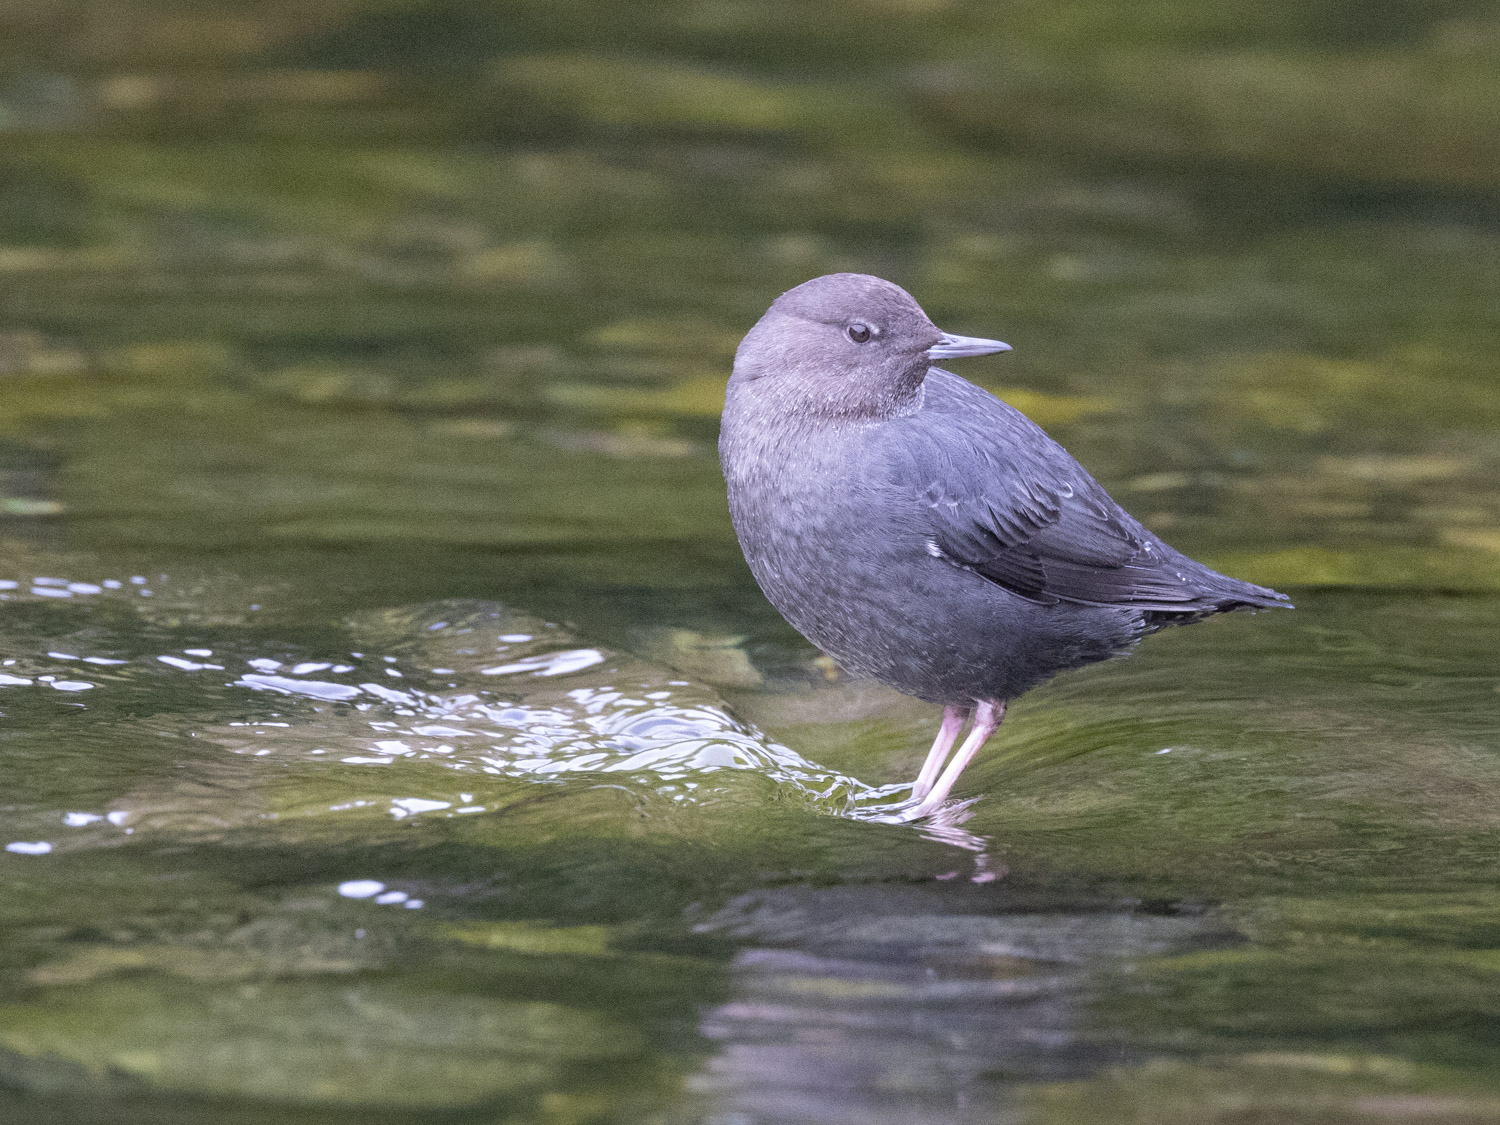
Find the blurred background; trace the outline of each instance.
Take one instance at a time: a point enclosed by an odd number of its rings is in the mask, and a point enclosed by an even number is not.
[[[849,268],[886,275],[913,290],[941,325],[1011,340],[1015,356],[968,367],[1051,428],[1157,530],[1260,583],[1429,581],[1492,588],[1497,549],[1494,361],[1500,327],[1495,209],[1500,163],[1500,15],[1486,2],[1104,4],[827,3],[52,3],[8,1],[0,11],[0,373],[4,381],[5,511],[16,517],[74,513],[95,539],[253,550],[318,543],[614,551],[646,539],[652,581],[705,582],[702,554],[734,555],[712,479],[716,414],[734,343],[778,292],[816,274]]]
[[[1489,0],[1069,0],[654,0],[56,0],[0,0],[0,764],[7,781],[0,973],[0,1108],[31,1121],[477,1121],[637,1123],[1498,1121],[1500,695],[1500,10]],[[1155,532],[1222,570],[1294,593],[1298,613],[1213,622],[1029,696],[964,785],[984,798],[948,837],[834,816],[828,796],[909,777],[932,732],[932,709],[838,677],[759,597],[729,528],[713,444],[735,343],[781,290],[837,269],[876,273],[906,286],[945,330],[1009,340],[1016,352],[959,368],[1038,420]],[[615,713],[733,749],[741,781],[654,778],[537,785],[533,739],[621,754],[663,740]],[[450,689],[499,688],[452,630],[482,633],[502,675],[555,675],[572,692],[516,691],[516,734],[454,789],[389,733],[427,715],[431,742],[490,733],[502,712],[454,712]],[[506,649],[552,636],[573,662]],[[622,675],[661,694],[620,701]]]

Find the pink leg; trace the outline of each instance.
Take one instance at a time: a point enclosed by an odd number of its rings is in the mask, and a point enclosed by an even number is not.
[[[950,705],[945,707],[939,731],[913,786],[912,799],[919,801],[926,796],[937,779],[947,757],[970,714],[969,708]]]
[[[966,739],[931,790],[906,816],[912,819],[928,816],[944,803],[962,772],[1002,721],[1005,713],[1004,701],[981,701],[977,706],[973,725]]]

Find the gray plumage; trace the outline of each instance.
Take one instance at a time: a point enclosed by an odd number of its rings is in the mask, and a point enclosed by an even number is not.
[[[1005,350],[1003,343],[947,335],[936,328],[911,296],[894,284],[867,275],[834,273],[785,292],[746,336],[737,352],[723,417],[720,447],[733,522],[747,561],[765,594],[794,627],[848,670],[965,714],[985,700],[999,705],[1062,671],[1120,654],[1149,632],[1228,610],[1286,605],[1283,594],[1217,573],[1171,548],[1121,508],[1069,454],[1024,415],[984,390],[932,364],[932,359]]]

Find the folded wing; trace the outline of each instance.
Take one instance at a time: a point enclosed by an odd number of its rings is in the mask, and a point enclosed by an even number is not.
[[[902,423],[908,430],[893,468],[898,487],[916,500],[930,553],[1034,602],[1126,607],[1172,614],[1198,615],[1232,608],[1283,605],[1288,599],[1274,591],[1219,574],[1169,547],[1118,506],[1077,462],[1024,415],[956,376],[936,369],[927,377],[927,405]]]

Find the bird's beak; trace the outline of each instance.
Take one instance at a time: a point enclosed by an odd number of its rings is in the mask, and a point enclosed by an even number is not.
[[[943,333],[938,343],[927,349],[926,354],[929,359],[933,360],[980,356],[1013,350],[1009,344],[996,340],[961,336],[947,333]]]

